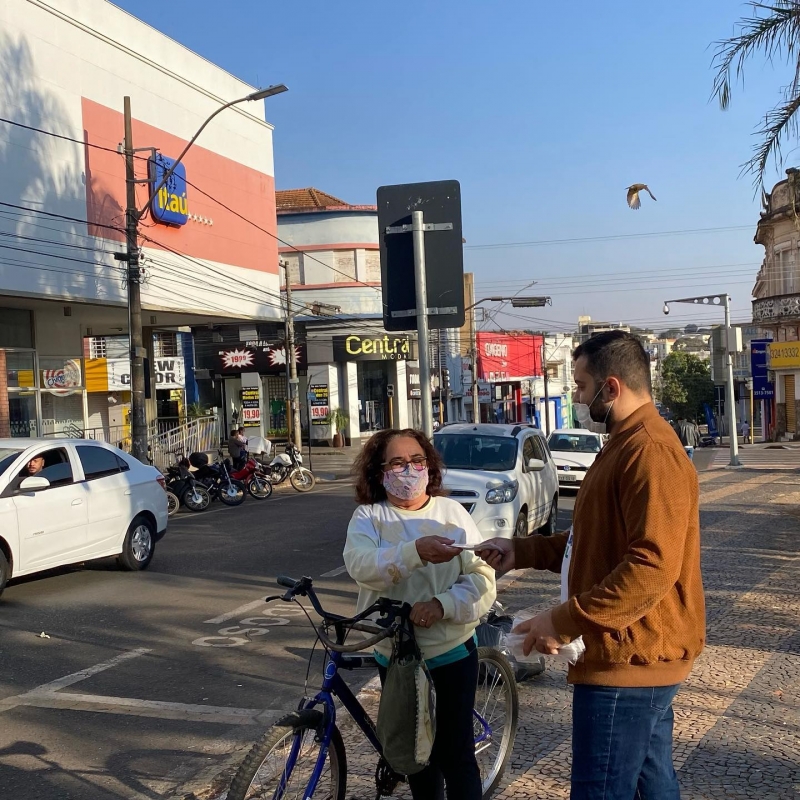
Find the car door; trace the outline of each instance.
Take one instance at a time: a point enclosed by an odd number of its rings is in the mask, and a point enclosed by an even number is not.
[[[530,459],[539,457],[534,449],[533,440],[535,436],[529,435],[522,442],[522,481],[524,488],[524,501],[527,505],[528,513],[528,532],[535,529],[538,516],[537,505],[540,501],[537,491],[538,481],[536,472],[530,470],[527,465]]]
[[[81,465],[88,496],[88,543],[89,551],[94,554],[102,554],[114,549],[120,544],[122,536],[131,520],[132,496],[132,489],[129,478],[129,465],[111,450],[101,445],[85,443],[74,446]]]
[[[42,456],[45,460],[45,467],[35,476],[46,478],[50,483],[48,488],[30,492],[15,489],[12,496],[16,510],[20,541],[20,568],[15,574],[34,571],[82,560],[85,556],[87,539],[88,507],[85,487],[75,480],[76,471],[69,448],[61,447],[31,451],[31,456]]]
[[[540,460],[546,465],[544,470],[530,472],[533,484],[532,491],[535,519],[531,521],[534,528],[541,527],[546,521],[549,515],[552,499],[556,491],[550,484],[549,475],[551,471],[549,454],[542,438],[534,434],[529,439],[533,453],[532,457]]]

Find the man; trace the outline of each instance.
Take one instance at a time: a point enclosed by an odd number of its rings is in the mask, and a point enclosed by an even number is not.
[[[242,441],[243,429],[232,428],[228,442],[228,448],[229,456],[235,464],[240,459],[244,442]]]
[[[39,473],[44,469],[45,463],[45,457],[40,455],[41,456],[35,456],[31,459],[29,461],[23,471],[24,477],[30,477]]]
[[[694,421],[688,421],[683,417],[679,417],[676,427],[676,432],[690,460],[693,460],[694,449],[699,446],[701,438],[699,428]]]
[[[744,444],[748,443],[752,443],[750,436],[750,423],[745,419],[742,423],[742,430],[743,442]]]
[[[672,760],[672,701],[705,641],[705,610],[701,577],[697,475],[669,424],[661,418],[652,401],[649,358],[634,335],[614,330],[593,336],[573,352],[576,413],[594,431],[606,426],[611,436],[586,475],[576,499],[572,532],[521,539],[492,539],[479,554],[500,571],[529,567],[559,572],[566,561],[564,603],[521,624],[517,630],[526,634],[524,650],[555,654],[562,645],[582,636],[585,652],[569,670],[568,681],[574,684],[572,745],[573,751],[571,800],[676,800],[681,796]]]

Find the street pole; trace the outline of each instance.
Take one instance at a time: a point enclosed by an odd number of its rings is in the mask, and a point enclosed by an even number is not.
[[[290,279],[288,266],[288,262],[281,262],[285,272],[286,304],[286,339],[288,382],[287,413],[287,425],[291,416],[290,431],[290,439],[298,449],[301,448],[301,432],[300,412],[298,400],[299,385],[295,347],[294,324],[291,295]]]
[[[444,399],[444,385],[443,378],[442,355],[442,342],[441,329],[437,329],[437,348],[439,384],[439,422],[440,426],[444,424],[444,409],[443,405]]]
[[[124,140],[126,183],[126,207],[127,283],[129,322],[129,342],[131,369],[131,454],[141,462],[147,463],[147,425],[145,403],[145,378],[144,359],[146,352],[143,342],[141,298],[141,276],[139,264],[138,231],[138,213],[136,201],[133,140],[130,97],[124,96]]]
[[[427,296],[425,262],[424,219],[422,211],[412,211],[412,228],[416,298],[416,309],[420,375],[421,408],[423,433],[430,439],[433,434],[432,401],[430,382],[430,361],[429,334],[427,314]]]
[[[472,377],[473,379],[472,386],[473,422],[477,424],[481,422],[479,398],[478,373],[477,350],[476,331],[473,323],[472,335],[473,341],[473,346],[471,351],[472,369]]]
[[[752,379],[751,380],[750,391],[750,395],[749,399],[750,403],[750,422],[749,439],[750,443],[754,443],[754,430],[755,426],[754,409],[754,389]]]
[[[724,298],[725,328],[726,366],[727,372],[726,401],[730,443],[730,467],[737,467],[741,466],[738,455],[738,442],[736,424],[733,363],[732,353],[730,347],[731,322],[730,305],[730,297],[725,293]]]
[[[541,350],[542,372],[543,376],[544,388],[545,414],[545,435],[549,437],[550,431],[550,420],[549,397],[548,377],[546,363],[546,345],[543,337],[543,340]]]

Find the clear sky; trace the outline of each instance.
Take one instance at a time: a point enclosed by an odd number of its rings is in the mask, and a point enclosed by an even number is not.
[[[291,91],[267,101],[267,117],[274,125],[277,188],[314,186],[352,203],[374,203],[377,185],[454,178],[462,185],[466,269],[475,272],[479,296],[514,293],[533,279],[540,283],[523,293],[552,295],[553,308],[496,315],[501,327],[572,328],[579,314],[664,327],[663,299],[727,290],[733,298],[735,321],[749,320],[750,293],[764,250],[752,242],[760,205],[749,176],[739,177],[739,165],[749,158],[753,131],[790,77],[787,69],[753,64],[727,113],[710,101],[712,42],[733,32],[734,22],[748,10],[743,3],[718,0],[675,0],[671,3],[597,2],[557,3],[445,0],[404,5],[362,0],[293,2],[193,0],[126,0],[117,4],[253,85],[286,82]],[[649,184],[658,201],[645,197],[638,213],[627,208],[624,189],[635,181]],[[670,322],[718,322],[722,314],[675,306]],[[737,229],[679,235],[652,236],[647,234],[712,228]],[[769,186],[784,175],[771,169]],[[628,237],[565,242],[591,237]]]

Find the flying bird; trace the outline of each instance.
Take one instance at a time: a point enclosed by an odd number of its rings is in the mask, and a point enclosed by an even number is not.
[[[637,211],[641,205],[639,194],[643,190],[647,192],[654,201],[657,200],[646,184],[638,183],[632,185],[627,188],[627,202],[630,208]]]

